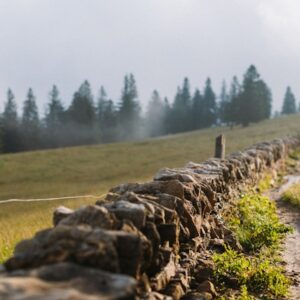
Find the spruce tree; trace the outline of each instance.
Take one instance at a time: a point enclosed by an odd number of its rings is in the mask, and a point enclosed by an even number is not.
[[[172,132],[171,123],[172,110],[171,106],[167,97],[165,97],[163,103],[164,118],[163,121],[163,134],[168,134]]]
[[[107,94],[103,86],[101,86],[98,100],[97,113],[98,122],[100,130],[101,141],[104,142],[111,142],[116,140],[117,120],[116,109],[112,100],[108,99]]]
[[[203,126],[205,127],[209,127],[216,123],[217,117],[217,110],[216,97],[211,85],[211,80],[209,77],[206,81],[204,92],[203,101]]]
[[[14,98],[15,100],[15,97],[11,89],[8,89],[7,94],[7,102],[6,100],[3,116],[3,118],[6,124],[9,124],[16,125],[18,120],[17,119],[17,108]]]
[[[188,78],[184,78],[182,88],[178,87],[177,90],[173,105],[172,110],[171,122],[172,132],[176,133],[177,132],[182,132],[190,130],[192,127],[192,120],[190,116],[192,103],[190,93],[190,86]]]
[[[263,80],[260,80],[257,85],[257,105],[259,112],[257,116],[255,121],[259,121],[270,118],[271,117],[272,107],[272,93],[270,89],[267,85]]]
[[[141,122],[140,113],[141,109],[138,100],[138,96],[135,78],[134,78],[133,74],[128,74],[130,75],[125,75],[124,80],[124,84],[121,97],[121,100],[119,104],[119,128],[120,138],[125,140],[132,139],[140,137],[141,131]]]
[[[260,77],[255,66],[251,65],[245,73],[241,92],[238,98],[237,122],[245,126],[252,122],[257,122],[270,117],[271,111],[272,96],[270,90],[264,81]]]
[[[102,85],[100,88],[98,101],[97,110],[97,117],[100,123],[102,123],[103,118],[106,104],[108,100],[107,98],[107,94],[104,87]]]
[[[55,84],[52,88],[52,89],[49,94],[49,98],[48,109],[45,116],[46,126],[49,130],[55,130],[53,131],[59,130],[63,124],[64,118],[64,108],[59,95],[59,91]]]
[[[66,127],[68,131],[67,141],[69,145],[89,144],[97,142],[96,123],[96,109],[95,109],[91,87],[88,81],[86,79],[80,86],[78,90],[74,95],[70,106],[67,112],[68,119],[68,123]]]
[[[192,101],[192,112],[191,114],[193,122],[193,129],[199,129],[203,127],[204,126],[203,119],[204,118],[203,111],[203,98],[199,89],[196,89]]]
[[[226,112],[228,122],[231,126],[236,123],[240,123],[239,122],[240,99],[239,99],[241,92],[241,86],[236,76],[234,76],[231,83],[229,94],[229,101],[225,114]]]
[[[84,81],[81,85],[76,93],[74,94],[72,102],[70,106],[69,111],[70,120],[75,124],[83,127],[90,128],[94,127],[95,118],[96,114],[95,113],[95,109],[90,85],[88,81]]]
[[[286,90],[283,102],[282,109],[281,113],[284,114],[293,114],[297,112],[296,101],[295,97],[290,87],[288,86]]]
[[[25,102],[24,100],[23,110],[22,121],[22,125],[26,127],[39,127],[39,118],[38,111],[36,103],[36,99],[34,95],[33,90],[30,88],[29,88]]]
[[[67,130],[65,126],[65,111],[62,103],[60,98],[59,91],[56,85],[54,85],[49,93],[49,101],[47,109],[45,116],[45,137],[44,142],[47,147],[56,147],[61,146],[68,145],[66,138],[67,134]]]
[[[190,107],[191,102],[190,87],[189,79],[187,78],[188,77],[184,78],[181,95],[181,100],[184,108],[185,107]]]
[[[152,94],[151,99],[148,105],[148,107],[146,115],[146,129],[148,133],[151,137],[158,136],[164,134],[165,131],[164,126],[164,121],[166,116],[165,105],[162,100],[157,90],[154,90]]]
[[[257,87],[257,83],[259,80],[260,76],[256,70],[255,66],[251,65],[245,73],[242,87],[242,91],[239,98],[238,113],[238,117],[237,121],[244,126],[247,126],[251,122],[255,121],[257,110],[257,98],[256,100],[257,92],[256,94]]]
[[[25,102],[24,100],[23,109],[22,120],[21,124],[22,126],[23,144],[26,150],[36,149],[40,148],[40,127],[38,109],[36,103],[36,99],[34,95],[33,90],[29,88]]]
[[[229,113],[230,107],[230,100],[229,96],[227,92],[227,88],[225,80],[222,83],[221,91],[220,95],[219,112],[219,118],[221,122],[226,124],[229,123],[230,119],[230,111]]]
[[[7,95],[7,101],[6,101],[1,123],[2,131],[2,152],[16,152],[22,150],[21,147],[20,140],[19,123],[17,113],[17,107],[14,99],[15,99],[13,92],[8,88]]]

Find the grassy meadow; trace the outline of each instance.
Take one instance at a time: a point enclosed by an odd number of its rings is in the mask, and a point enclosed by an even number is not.
[[[60,200],[48,202],[9,203],[1,204],[1,200],[16,198],[22,199],[73,196],[82,195],[101,195],[114,185],[125,182],[140,182],[151,179],[157,170],[163,167],[179,167],[190,161],[200,162],[212,156],[214,149],[214,138],[221,133],[226,134],[227,152],[241,150],[253,143],[300,132],[300,115],[288,116],[265,121],[245,128],[237,127],[232,129],[225,127],[202,130],[160,138],[128,143],[85,146],[43,151],[37,151],[15,154],[0,155],[0,262],[7,258],[12,252],[13,246],[20,240],[32,236],[34,232],[51,225],[52,212],[54,208],[60,205],[71,207],[77,207],[87,203],[94,203],[95,199]]]

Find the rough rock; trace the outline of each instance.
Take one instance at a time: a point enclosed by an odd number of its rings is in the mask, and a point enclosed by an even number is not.
[[[119,299],[133,299],[135,293],[136,281],[131,277],[123,275],[119,275],[106,272],[91,268],[88,268],[71,263],[60,263],[50,266],[44,266],[37,269],[17,271],[10,273],[6,278],[0,278],[0,298],[4,300],[14,300],[18,299],[27,300],[41,299],[50,300],[59,300],[63,299],[74,300]]]
[[[141,228],[145,226],[146,218],[146,210],[144,205],[142,204],[138,204],[127,202],[129,201],[119,200],[121,201],[117,201],[110,203],[104,204],[104,206],[108,211],[112,213],[119,219],[127,219],[131,221],[137,228]]]
[[[99,227],[105,229],[112,229],[116,227],[116,220],[113,215],[111,215],[105,207],[101,207],[94,205],[89,205],[80,208],[74,212],[65,217],[59,222],[55,225],[65,225],[70,226],[85,225],[89,225],[94,228]]]
[[[118,256],[116,248],[116,241],[114,237],[110,235],[102,229],[93,229],[89,226],[58,226],[54,228],[42,231],[36,234],[35,238],[21,242],[16,247],[14,256],[8,260],[5,264],[6,269],[11,270],[33,268],[44,265],[67,261],[71,261],[82,264],[100,268],[107,271],[118,272],[120,269]]]
[[[213,299],[213,298],[212,294],[204,292],[205,293],[193,292],[194,293],[190,293],[180,299],[185,300],[209,300]]]
[[[141,234],[137,235],[133,233],[121,231],[110,231],[99,229],[93,229],[88,226],[79,226],[73,227],[60,225],[51,230],[46,230],[39,233],[31,240],[27,240],[22,242],[16,247],[14,256],[5,262],[5,266],[7,270],[13,270],[33,268],[43,265],[54,264],[60,262],[65,262],[69,261],[84,265],[93,267],[112,272],[123,272],[121,273],[137,276],[144,266],[148,264],[152,254],[150,242]]]
[[[215,289],[214,285],[211,281],[207,280],[205,281],[204,281],[197,286],[197,291],[203,293],[208,293],[212,295],[213,296],[217,296],[217,293]]]
[[[55,227],[62,219],[63,219],[71,215],[74,211],[68,208],[63,206],[58,206],[60,207],[56,208],[53,214],[53,223]]]

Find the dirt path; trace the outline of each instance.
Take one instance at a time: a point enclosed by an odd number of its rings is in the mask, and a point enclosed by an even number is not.
[[[300,299],[300,211],[290,206],[285,204],[281,199],[282,193],[289,188],[292,184],[296,183],[300,183],[300,174],[298,175],[291,175],[286,177],[286,183],[284,184],[278,189],[274,191],[270,194],[271,199],[275,200],[277,204],[279,216],[282,222],[293,227],[294,229],[294,233],[288,235],[285,241],[283,253],[283,259],[286,264],[285,268],[288,275],[292,278],[293,282],[290,290],[291,294],[291,299]]]

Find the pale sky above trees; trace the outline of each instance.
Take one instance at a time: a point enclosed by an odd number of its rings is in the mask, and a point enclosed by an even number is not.
[[[0,101],[2,110],[8,86],[14,91],[19,107],[25,98],[28,87],[32,87],[36,95],[40,110],[44,110],[47,100],[47,96],[53,84],[57,85],[66,104],[70,103],[73,94],[84,80],[88,79],[91,83],[94,95],[98,95],[99,86],[104,85],[110,97],[117,101],[120,97],[124,74],[131,72],[136,76],[140,101],[147,103],[154,88],[172,101],[177,87],[185,76],[189,77],[193,90],[196,86],[203,88],[206,77],[211,76],[215,92],[219,94],[223,77],[229,84],[233,75],[240,77],[251,63],[255,64],[263,78],[273,91],[275,109],[280,109],[287,84],[291,86],[296,97],[300,99],[300,0],[294,0],[0,0]]]

